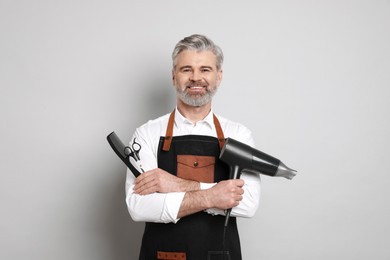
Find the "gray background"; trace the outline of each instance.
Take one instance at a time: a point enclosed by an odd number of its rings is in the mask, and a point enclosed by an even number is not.
[[[37,259],[76,260],[137,259],[143,224],[133,222],[127,212],[124,200],[125,167],[114,154],[104,138],[114,129],[127,143],[137,126],[150,119],[169,112],[174,108],[175,100],[170,78],[172,48],[177,41],[193,32],[206,34],[222,47],[225,53],[224,78],[214,103],[215,112],[246,125],[252,129],[259,149],[281,159],[289,166],[300,171],[293,181],[277,178],[263,177],[261,207],[254,218],[239,220],[244,259],[300,259],[390,259],[389,147],[390,71],[390,0],[290,1],[286,0],[266,1],[85,1],[36,1],[0,1],[0,104],[1,108],[0,159],[0,259]]]

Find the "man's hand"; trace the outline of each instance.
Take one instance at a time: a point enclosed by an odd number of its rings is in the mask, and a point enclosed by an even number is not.
[[[189,192],[186,193],[182,202],[178,215],[179,218],[189,215],[193,214],[200,211],[211,208],[217,208],[223,210],[229,209],[238,206],[239,202],[243,199],[243,195],[244,191],[243,189],[244,181],[240,179],[231,180],[221,181],[211,188],[204,190]]]
[[[159,168],[157,168],[146,172],[137,177],[134,183],[134,193],[142,195],[150,194],[156,192],[164,193],[173,192],[183,192],[190,191],[199,190],[200,186],[199,182],[188,180],[182,179],[167,172]]]
[[[232,208],[238,205],[243,198],[244,189],[242,188],[244,185],[244,181],[240,179],[235,179],[233,180],[228,180],[222,181],[217,184],[208,190],[209,193],[207,197],[210,204],[210,208],[218,208],[223,210]]]

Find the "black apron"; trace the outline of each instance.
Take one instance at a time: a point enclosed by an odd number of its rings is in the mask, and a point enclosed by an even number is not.
[[[223,245],[223,237],[225,216],[217,215],[214,216],[203,211],[182,218],[176,223],[167,223],[169,224],[146,222],[145,227],[139,260],[173,259],[188,260],[206,260],[221,259],[241,260],[241,252],[239,236],[235,217],[230,218],[225,237],[225,245]],[[172,174],[182,178],[211,183],[227,179],[229,174],[229,169],[227,165],[218,159],[224,140],[223,133],[218,120],[214,114],[214,123],[216,127],[218,139],[210,136],[190,135],[172,137],[174,120],[174,112],[172,112],[168,124],[166,137],[160,137],[158,157],[158,167]],[[230,256],[222,256],[222,254],[227,254]]]

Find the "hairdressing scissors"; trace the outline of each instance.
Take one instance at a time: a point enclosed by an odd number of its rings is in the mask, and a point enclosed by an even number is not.
[[[126,146],[124,150],[124,152],[127,156],[131,156],[135,161],[141,170],[143,173],[144,171],[142,165],[140,161],[139,152],[141,150],[141,146],[140,144],[136,142],[136,138],[134,138],[132,143],[131,146]]]

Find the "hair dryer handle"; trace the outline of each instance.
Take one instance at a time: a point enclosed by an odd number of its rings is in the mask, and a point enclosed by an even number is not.
[[[241,172],[241,167],[237,165],[235,165],[230,167],[230,174],[229,179],[236,179],[240,178]],[[226,212],[225,222],[224,226],[227,227],[229,220],[232,209],[228,209]]]
[[[241,174],[242,169],[241,168],[239,165],[235,165],[230,167],[230,174],[229,179],[239,179]]]

